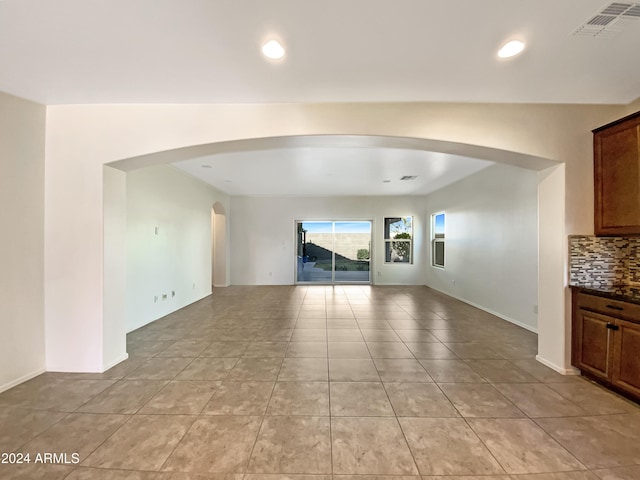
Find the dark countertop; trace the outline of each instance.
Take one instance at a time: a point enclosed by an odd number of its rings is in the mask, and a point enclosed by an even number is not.
[[[588,284],[571,284],[570,287],[579,289],[583,292],[589,294],[636,304],[640,304],[640,286],[636,285],[608,285],[608,286]]]

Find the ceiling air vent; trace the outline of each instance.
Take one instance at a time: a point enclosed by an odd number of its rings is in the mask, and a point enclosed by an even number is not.
[[[626,3],[612,3],[603,9],[601,13],[608,15],[620,15],[624,13],[632,4]]]
[[[573,31],[572,35],[577,36],[581,36],[611,38],[622,31],[623,27],[632,24],[636,24],[636,20],[640,19],[640,3],[620,2],[614,2],[606,5],[598,12],[591,16],[588,20]]]
[[[400,178],[400,180],[405,181],[413,180],[417,178],[417,175],[405,175]]]
[[[616,19],[616,17],[608,15],[598,15],[590,19],[587,23],[587,25],[600,25],[605,26],[607,25]]]
[[[623,13],[623,16],[628,17],[633,17],[640,18],[640,4],[634,4],[633,6]]]

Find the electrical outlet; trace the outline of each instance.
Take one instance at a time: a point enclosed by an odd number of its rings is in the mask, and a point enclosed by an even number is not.
[[[173,290],[171,294],[172,298],[175,297],[176,293],[175,290],[174,292]]]
[[[379,270],[377,273],[377,276],[381,277],[379,276],[381,276],[381,272]]]
[[[158,296],[154,296],[154,303],[157,303],[158,299]]]
[[[167,299],[168,297],[168,295],[166,294],[162,294],[162,299],[163,301]]]
[[[538,314],[538,305],[534,305],[533,308],[533,312],[534,314]]]

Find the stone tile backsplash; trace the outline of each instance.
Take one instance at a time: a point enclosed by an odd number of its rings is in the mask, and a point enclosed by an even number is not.
[[[640,284],[640,238],[632,237],[606,237],[584,236],[569,236],[569,284],[574,285],[584,285],[603,286]]]
[[[640,238],[634,238],[636,237],[630,239],[629,249],[628,266],[628,283],[632,285],[640,285]]]

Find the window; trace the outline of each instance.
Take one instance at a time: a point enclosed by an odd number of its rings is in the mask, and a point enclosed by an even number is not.
[[[445,265],[445,213],[438,213],[433,215],[432,216],[432,265],[443,269]]]
[[[384,217],[384,224],[385,256],[385,263],[402,263],[409,264],[413,263],[412,252],[412,240],[413,236],[412,223],[412,216],[406,217]]]

